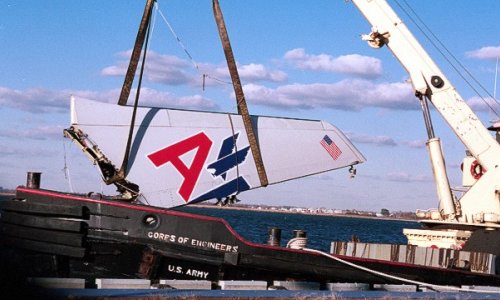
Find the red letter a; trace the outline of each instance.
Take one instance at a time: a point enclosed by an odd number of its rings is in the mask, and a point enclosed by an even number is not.
[[[198,179],[204,164],[208,156],[212,143],[212,142],[203,131],[200,133],[150,154],[147,156],[157,168],[169,162],[175,167],[184,178],[184,180],[179,189],[179,193],[186,203],[188,202]],[[198,148],[190,167],[187,167],[179,157],[193,149]]]

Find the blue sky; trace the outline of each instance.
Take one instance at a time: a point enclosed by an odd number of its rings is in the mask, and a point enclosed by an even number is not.
[[[436,207],[436,195],[425,145],[426,134],[419,105],[406,82],[407,74],[387,49],[374,50],[358,37],[370,31],[370,27],[352,3],[341,0],[290,1],[280,0],[220,1],[250,111],[257,114],[326,120],[344,131],[369,161],[358,167],[358,177],[350,179],[347,170],[335,171],[242,194],[239,198],[249,203],[359,209],[366,210],[411,210]],[[12,188],[25,183],[26,171],[42,171],[42,188],[69,191],[69,184],[64,171],[65,166],[69,169],[72,188],[78,192],[99,191],[114,192],[102,184],[96,170],[78,149],[62,136],[62,130],[69,125],[69,98],[71,94],[113,103],[117,100],[145,1],[52,0],[48,1],[2,0],[0,7],[0,187]],[[142,94],[142,104],[220,111],[236,111],[235,102],[209,0],[159,0]],[[500,56],[500,1],[407,0],[406,1],[439,39],[484,87],[493,95],[496,57]],[[486,125],[496,118],[445,61],[394,3],[390,3]],[[458,186],[461,179],[460,165],[465,149],[437,113],[432,113],[436,133],[442,139],[451,185]],[[186,48],[180,45],[164,21],[164,16]],[[209,76],[203,90],[202,73]]]

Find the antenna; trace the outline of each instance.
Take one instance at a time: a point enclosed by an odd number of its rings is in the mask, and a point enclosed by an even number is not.
[[[493,97],[495,101],[497,100],[496,96],[497,82],[498,74],[498,70],[499,56],[497,56],[496,61],[495,75],[494,84]]]

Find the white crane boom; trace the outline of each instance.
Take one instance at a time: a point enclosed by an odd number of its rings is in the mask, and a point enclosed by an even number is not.
[[[492,227],[499,227],[500,219],[499,189],[500,181],[500,146],[491,135],[476,115],[465,102],[454,87],[405,25],[385,0],[353,0],[353,2],[372,26],[372,32],[368,35],[362,36],[373,48],[379,48],[386,45],[398,59],[409,74],[416,94],[424,102],[428,99],[434,106],[476,160],[486,171],[461,198],[459,203],[454,204],[452,200],[446,200],[440,197],[440,207],[445,211],[440,222],[457,222]],[[440,185],[438,175],[435,174],[437,184]],[[433,137],[430,133],[429,138],[431,143]],[[447,180],[442,186],[446,186]]]

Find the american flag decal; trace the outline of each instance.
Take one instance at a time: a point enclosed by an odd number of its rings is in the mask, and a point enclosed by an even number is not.
[[[336,160],[341,156],[342,152],[338,146],[334,143],[328,135],[325,135],[321,141],[320,142],[320,143],[330,155],[334,160]]]

